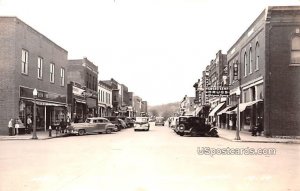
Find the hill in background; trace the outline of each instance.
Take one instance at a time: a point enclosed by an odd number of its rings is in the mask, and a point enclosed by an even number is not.
[[[170,103],[161,105],[153,106],[148,106],[148,110],[149,116],[160,116],[165,117],[166,120],[169,117],[174,116],[175,113],[178,113],[180,105],[180,102],[173,102],[175,103]]]

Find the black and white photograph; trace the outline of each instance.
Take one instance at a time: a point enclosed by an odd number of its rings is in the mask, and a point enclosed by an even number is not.
[[[300,0],[72,0],[0,0],[0,191],[207,191],[300,191]]]

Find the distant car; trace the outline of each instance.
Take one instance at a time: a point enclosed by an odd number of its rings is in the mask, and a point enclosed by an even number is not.
[[[164,117],[156,117],[155,122],[155,126],[164,126]]]
[[[126,128],[129,128],[134,126],[134,119],[131,117],[119,117],[119,119],[122,119],[126,124]]]
[[[134,129],[135,131],[140,130],[144,130],[149,131],[150,127],[150,125],[148,117],[136,117],[135,123],[134,125]]]
[[[100,117],[94,117],[90,118],[87,118],[85,122],[83,123],[73,123],[68,127],[68,131],[72,134],[85,135],[83,134],[90,133],[106,133],[108,134],[117,129],[115,125],[111,123],[108,119]]]
[[[169,123],[169,127],[175,131],[175,130],[177,127],[179,123],[179,117],[170,117],[169,121],[170,119]]]

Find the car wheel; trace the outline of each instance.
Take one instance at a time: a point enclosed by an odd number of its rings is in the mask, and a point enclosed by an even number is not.
[[[179,135],[182,136],[185,134],[182,132],[180,132]]]
[[[149,131],[149,127],[148,129],[145,131]]]
[[[78,135],[82,136],[83,135],[85,134],[85,130],[81,129],[78,131]]]
[[[110,128],[109,130],[108,128],[106,131],[107,134],[110,134],[111,132]]]

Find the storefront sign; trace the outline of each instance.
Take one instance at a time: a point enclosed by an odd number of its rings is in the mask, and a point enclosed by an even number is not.
[[[38,90],[37,99],[42,100],[48,101],[57,102],[64,104],[66,104],[66,95],[54,94],[56,93],[42,91]],[[33,90],[32,88],[20,87],[20,97],[27,98],[34,98],[33,95]]]
[[[75,86],[73,86],[73,91],[72,91],[74,95],[81,97],[84,97],[83,92],[84,94],[85,90],[77,87]]]
[[[212,88],[207,88],[206,91],[206,95],[211,96],[218,96],[225,95],[229,95],[229,88],[227,87],[210,87]]]
[[[238,63],[234,63],[233,72],[233,76],[234,80],[238,80]]]

